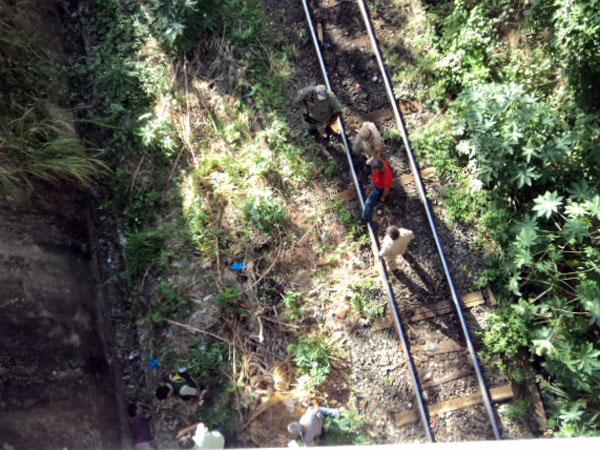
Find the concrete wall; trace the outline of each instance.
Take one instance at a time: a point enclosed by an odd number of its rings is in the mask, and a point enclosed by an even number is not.
[[[50,194],[44,201],[38,200],[27,206],[15,207],[0,203],[0,446],[8,444],[17,449],[121,449],[121,424],[108,364],[97,321],[97,295],[90,267],[91,262],[83,206],[76,198]]]

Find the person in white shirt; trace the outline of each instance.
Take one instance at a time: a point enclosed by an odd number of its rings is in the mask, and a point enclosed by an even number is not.
[[[210,431],[202,422],[180,430],[177,434],[176,439],[177,447],[183,449],[192,449],[196,450],[209,449],[223,449],[225,444],[225,440],[221,432],[216,430]]]
[[[414,238],[414,233],[410,230],[393,226],[389,226],[386,231],[386,233],[379,252],[379,256],[385,259],[387,265],[390,271],[396,270],[397,266],[397,256],[405,254],[410,243]]]
[[[368,160],[367,164],[374,159],[383,159],[383,146],[384,148],[383,140],[376,126],[373,122],[363,122],[356,135],[353,141],[352,148],[353,152],[361,152],[367,156]]]

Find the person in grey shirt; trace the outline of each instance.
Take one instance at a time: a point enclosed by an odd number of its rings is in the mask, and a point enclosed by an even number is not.
[[[295,437],[300,437],[307,446],[315,446],[315,439],[321,435],[324,421],[324,417],[329,416],[336,418],[340,417],[339,409],[316,406],[310,406],[307,410],[297,422],[291,422],[287,428],[289,433]]]
[[[319,136],[323,136],[324,131],[327,137],[331,132],[330,125],[338,118],[341,113],[341,106],[335,95],[327,89],[325,85],[318,85],[314,86],[309,86],[299,90],[296,95],[295,102],[302,102],[305,108],[304,119],[308,124],[310,132]]]

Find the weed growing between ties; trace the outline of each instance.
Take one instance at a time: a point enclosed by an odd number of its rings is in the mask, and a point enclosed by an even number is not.
[[[382,317],[385,313],[385,308],[386,302],[382,300],[380,288],[376,286],[377,282],[372,279],[365,279],[356,282],[350,285],[350,288],[353,293],[352,300],[352,304],[362,317],[372,321],[378,317]]]
[[[503,366],[509,373],[517,355],[525,354],[541,371],[546,399],[551,406],[552,426],[563,435],[598,434],[597,420],[600,356],[598,325],[600,306],[600,254],[598,242],[600,191],[598,165],[600,152],[596,90],[597,69],[583,69],[596,66],[600,38],[597,15],[591,12],[598,2],[589,0],[561,3],[542,1],[526,7],[510,0],[499,2],[484,1],[433,5],[424,16],[427,35],[417,42],[417,51],[430,50],[421,63],[432,70],[422,72],[419,96],[442,115],[413,138],[417,152],[436,168],[445,187],[443,193],[450,220],[474,223],[488,251],[488,267],[481,276],[479,286],[494,284],[502,305],[492,317],[484,339],[489,359],[499,356]],[[396,66],[400,78],[406,69]]]

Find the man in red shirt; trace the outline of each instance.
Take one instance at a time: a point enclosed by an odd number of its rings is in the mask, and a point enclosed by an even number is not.
[[[391,166],[386,160],[380,159],[375,159],[371,162],[372,174],[372,181],[369,187],[372,191],[365,202],[365,206],[362,217],[365,222],[370,222],[371,220],[375,205],[377,204],[379,200],[385,201],[394,183],[394,175]]]

